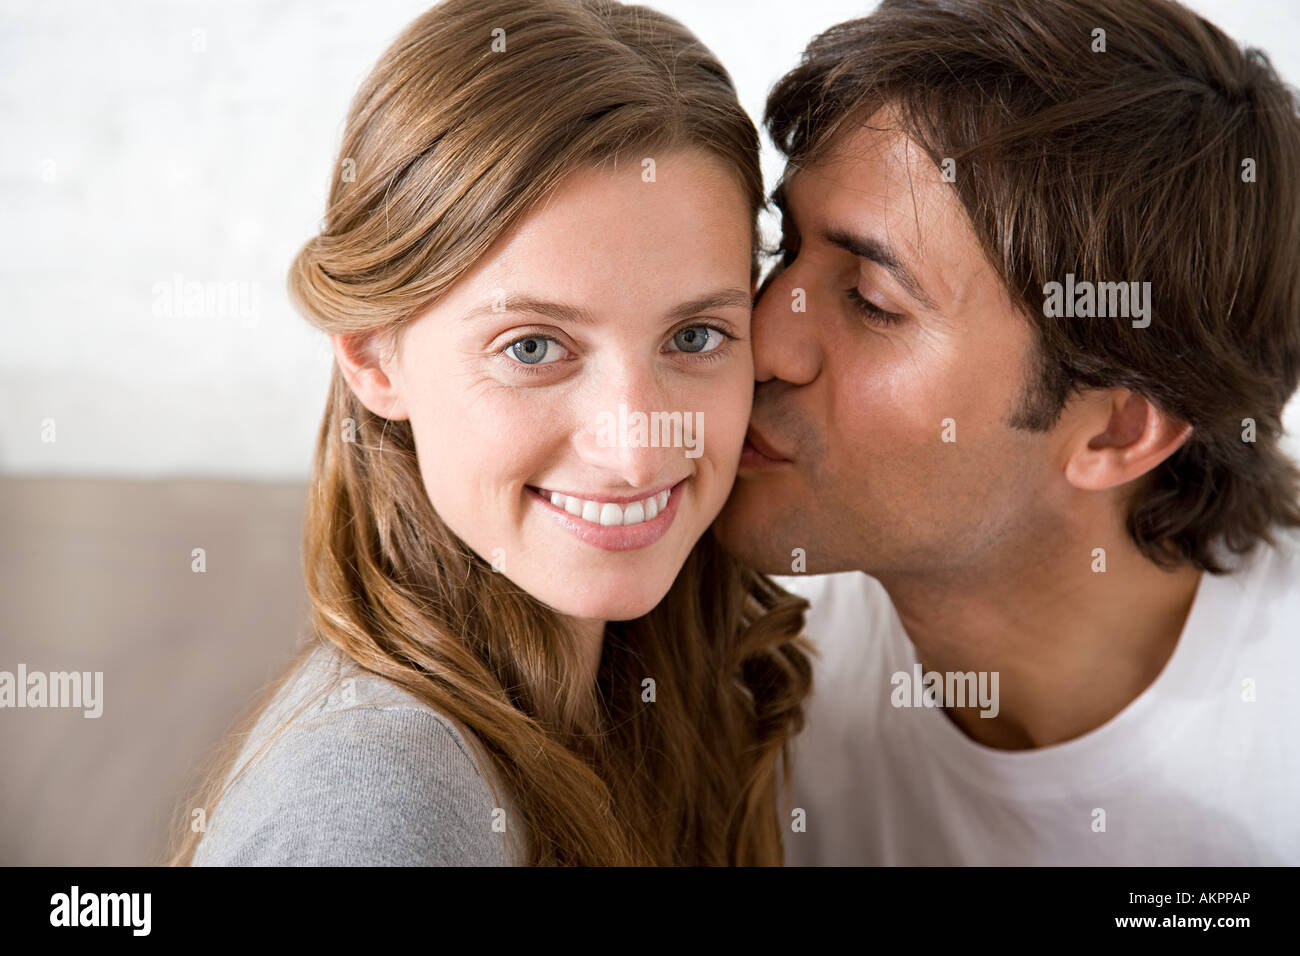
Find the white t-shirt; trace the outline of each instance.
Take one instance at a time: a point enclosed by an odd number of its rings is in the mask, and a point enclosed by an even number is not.
[[[1230,576],[1203,574],[1189,617],[1173,654],[1156,680],[1111,721],[1074,740],[1033,750],[1009,751],[986,747],[965,736],[939,708],[892,706],[892,675],[912,672],[918,660],[886,592],[875,579],[860,573],[775,578],[781,585],[811,601],[806,630],[820,649],[806,726],[793,745],[793,805],[806,811],[806,832],[786,832],[786,862],[791,865],[1207,865],[1300,865],[1300,533],[1282,531],[1276,549],[1261,545]]]

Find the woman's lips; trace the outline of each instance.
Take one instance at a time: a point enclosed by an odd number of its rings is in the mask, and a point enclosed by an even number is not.
[[[675,518],[687,479],[683,480],[670,488],[666,504],[654,517],[631,525],[604,525],[588,521],[552,503],[548,495],[531,486],[527,487],[530,495],[541,504],[557,523],[580,540],[602,550],[617,551],[636,550],[650,546],[664,536]]]

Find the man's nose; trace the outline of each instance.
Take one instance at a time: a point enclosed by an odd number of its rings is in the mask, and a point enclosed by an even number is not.
[[[797,261],[773,276],[766,282],[753,311],[751,330],[756,382],[778,379],[797,385],[808,384],[818,375],[822,361],[822,349],[810,289],[801,283],[802,272]]]

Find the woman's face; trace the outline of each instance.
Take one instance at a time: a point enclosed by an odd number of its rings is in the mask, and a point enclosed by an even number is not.
[[[390,418],[410,418],[426,491],[439,515],[478,554],[527,592],[561,613],[584,619],[623,620],[646,614],[664,597],[694,545],[720,511],[733,484],[748,422],[754,382],[750,341],[752,215],[729,169],[705,152],[690,150],[654,157],[652,176],[643,162],[576,173],[434,306],[408,324],[385,370],[392,389]]]

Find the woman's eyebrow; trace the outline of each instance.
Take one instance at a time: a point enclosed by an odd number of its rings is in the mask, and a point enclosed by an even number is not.
[[[586,308],[532,296],[513,296],[505,299],[502,307],[482,306],[462,315],[462,322],[485,316],[504,313],[537,315],[559,322],[588,325],[597,323],[599,319]],[[753,299],[748,289],[725,288],[685,301],[669,310],[666,317],[670,323],[714,309],[734,307],[751,308]]]
[[[753,298],[751,292],[747,289],[730,288],[716,291],[682,303],[670,311],[668,315],[669,321],[676,321],[715,309],[737,307],[752,308]]]
[[[538,315],[558,321],[579,324],[595,324],[598,320],[590,311],[584,308],[531,296],[507,296],[500,299],[500,306],[496,303],[474,309],[462,316],[463,321],[491,315],[525,313]]]

